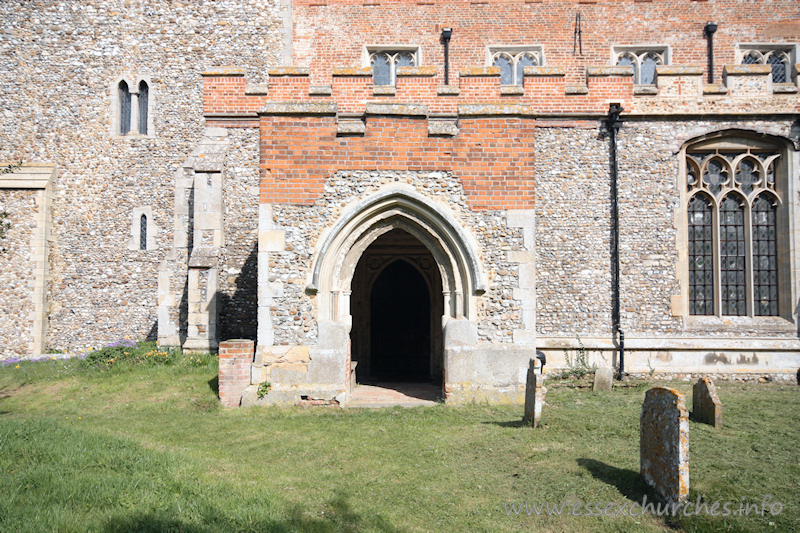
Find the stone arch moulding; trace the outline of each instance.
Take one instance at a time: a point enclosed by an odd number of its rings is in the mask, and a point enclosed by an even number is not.
[[[476,313],[475,297],[486,291],[486,278],[480,267],[476,242],[444,207],[433,204],[430,200],[409,189],[394,187],[374,194],[349,207],[318,245],[307,291],[319,295],[319,322],[345,322],[349,320],[349,303],[350,285],[354,270],[364,250],[381,235],[395,228],[404,230],[417,238],[430,250],[436,261],[441,275],[445,302],[445,318],[465,318],[474,321]]]

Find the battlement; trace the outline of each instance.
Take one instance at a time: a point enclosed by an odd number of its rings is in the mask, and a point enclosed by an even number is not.
[[[730,65],[723,68],[723,84],[704,84],[702,66],[658,66],[655,85],[633,85],[633,67],[625,66],[587,67],[584,85],[567,85],[564,69],[552,66],[524,67],[524,85],[502,85],[498,67],[477,67],[460,70],[451,85],[442,85],[440,74],[434,66],[398,67],[395,86],[374,85],[371,68],[353,67],[333,69],[330,85],[311,85],[308,68],[282,67],[270,70],[268,83],[263,85],[248,84],[242,69],[225,67],[204,72],[204,111],[208,119],[257,117],[263,115],[309,114],[362,115],[379,110],[380,114],[438,116],[516,115],[521,116],[586,116],[606,114],[609,103],[621,103],[629,115],[661,114],[796,113],[800,110],[797,83],[773,84],[769,65]]]

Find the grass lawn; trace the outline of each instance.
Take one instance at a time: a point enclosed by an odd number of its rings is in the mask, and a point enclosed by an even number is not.
[[[550,383],[542,429],[520,427],[521,406],[430,407],[409,409],[351,410],[326,407],[221,409],[215,391],[216,359],[203,366],[149,366],[101,371],[80,369],[77,362],[50,361],[0,367],[0,531],[491,531],[660,531],[670,529],[693,531],[800,531],[800,386],[772,384],[717,384],[724,411],[723,430],[690,421],[690,500],[730,502],[730,511],[738,512],[742,502],[761,505],[766,494],[772,495],[765,516],[699,516],[669,518],[653,516],[558,516],[515,514],[509,505],[550,503],[607,502],[630,509],[648,493],[639,478],[639,412],[648,383],[599,394],[564,383]],[[691,383],[678,382],[673,385],[691,399]],[[768,510],[776,502],[782,502],[782,512],[774,517]]]

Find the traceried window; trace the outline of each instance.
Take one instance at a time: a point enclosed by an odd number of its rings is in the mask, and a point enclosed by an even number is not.
[[[695,315],[777,316],[779,312],[778,225],[778,212],[782,205],[779,183],[781,156],[779,148],[740,139],[700,143],[686,150],[688,257],[689,314]]]
[[[524,77],[524,67],[529,66],[539,66],[543,65],[543,55],[541,46],[514,46],[512,47],[489,47],[489,53],[491,61],[491,66],[499,67],[501,74],[501,84],[506,85],[523,85]]]
[[[633,48],[625,47],[617,47],[614,51],[615,64],[619,66],[632,66],[634,70],[634,83],[640,85],[650,85],[655,83],[656,66],[668,64],[667,49],[663,47]]]
[[[410,47],[401,49],[383,49],[369,48],[369,63],[373,70],[373,83],[377,86],[392,86],[396,84],[397,67],[401,67],[406,66],[413,67],[418,65],[418,51],[416,47]]]
[[[792,66],[794,62],[795,51],[793,46],[767,45],[749,45],[747,46],[740,46],[739,50],[740,60],[741,64],[761,64],[770,65],[772,70],[772,81],[775,83],[789,83],[792,79]]]

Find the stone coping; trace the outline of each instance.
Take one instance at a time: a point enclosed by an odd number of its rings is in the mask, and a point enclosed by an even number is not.
[[[396,87],[392,85],[375,85],[373,88],[373,95],[380,96],[380,95],[385,96],[395,96],[397,91]]]
[[[773,92],[777,94],[794,94],[798,92],[798,87],[791,83],[773,83]]]
[[[336,103],[322,102],[267,102],[258,114],[265,115],[309,114],[312,115],[335,115],[338,109]]]
[[[247,84],[245,88],[245,95],[254,96],[266,96],[269,92],[269,88],[268,84]]]
[[[458,72],[460,77],[472,77],[495,76],[500,76],[501,72],[500,67],[489,66],[491,67],[472,67],[464,69]]]
[[[772,70],[771,65],[753,64],[746,65],[727,65],[723,66],[723,75],[766,75],[771,74]]]
[[[703,84],[703,95],[728,95],[728,89],[726,85],[719,83],[712,84]]]
[[[268,70],[269,77],[292,76],[309,76],[309,68],[305,67],[283,66]]]
[[[203,72],[201,75],[205,77],[237,76],[244,76],[246,72],[245,68],[241,68],[229,66],[221,66],[219,67],[214,67]]]
[[[366,105],[365,114],[370,115],[392,115],[415,116],[427,116],[428,112],[428,108],[427,105],[421,104],[408,104],[386,103],[368,103]]]
[[[654,95],[658,95],[658,88],[654,85],[635,85],[633,89],[633,94],[639,96]]]
[[[634,70],[632,66],[624,66],[591,66],[586,68],[587,76],[592,77],[634,77]]]
[[[500,91],[501,95],[508,96],[523,96],[525,93],[524,87],[520,85],[502,85]]]
[[[373,71],[372,67],[339,67],[333,69],[331,74],[335,77],[344,76],[373,76]]]
[[[584,95],[589,94],[588,86],[584,85],[569,85],[565,87],[565,95]]]
[[[453,85],[439,85],[437,88],[437,95],[442,96],[456,96],[460,95],[460,87]]]
[[[435,76],[437,72],[436,66],[419,66],[415,67],[411,66],[401,66],[397,67],[396,74],[397,77],[401,77],[422,76],[426,77]]]
[[[561,77],[565,76],[565,71],[562,67],[542,66],[525,66],[523,69],[523,73],[524,77]]]
[[[309,96],[332,96],[332,85],[313,85],[309,87]]]
[[[692,65],[656,65],[656,72],[658,76],[702,76],[704,72],[704,68],[702,66]]]

